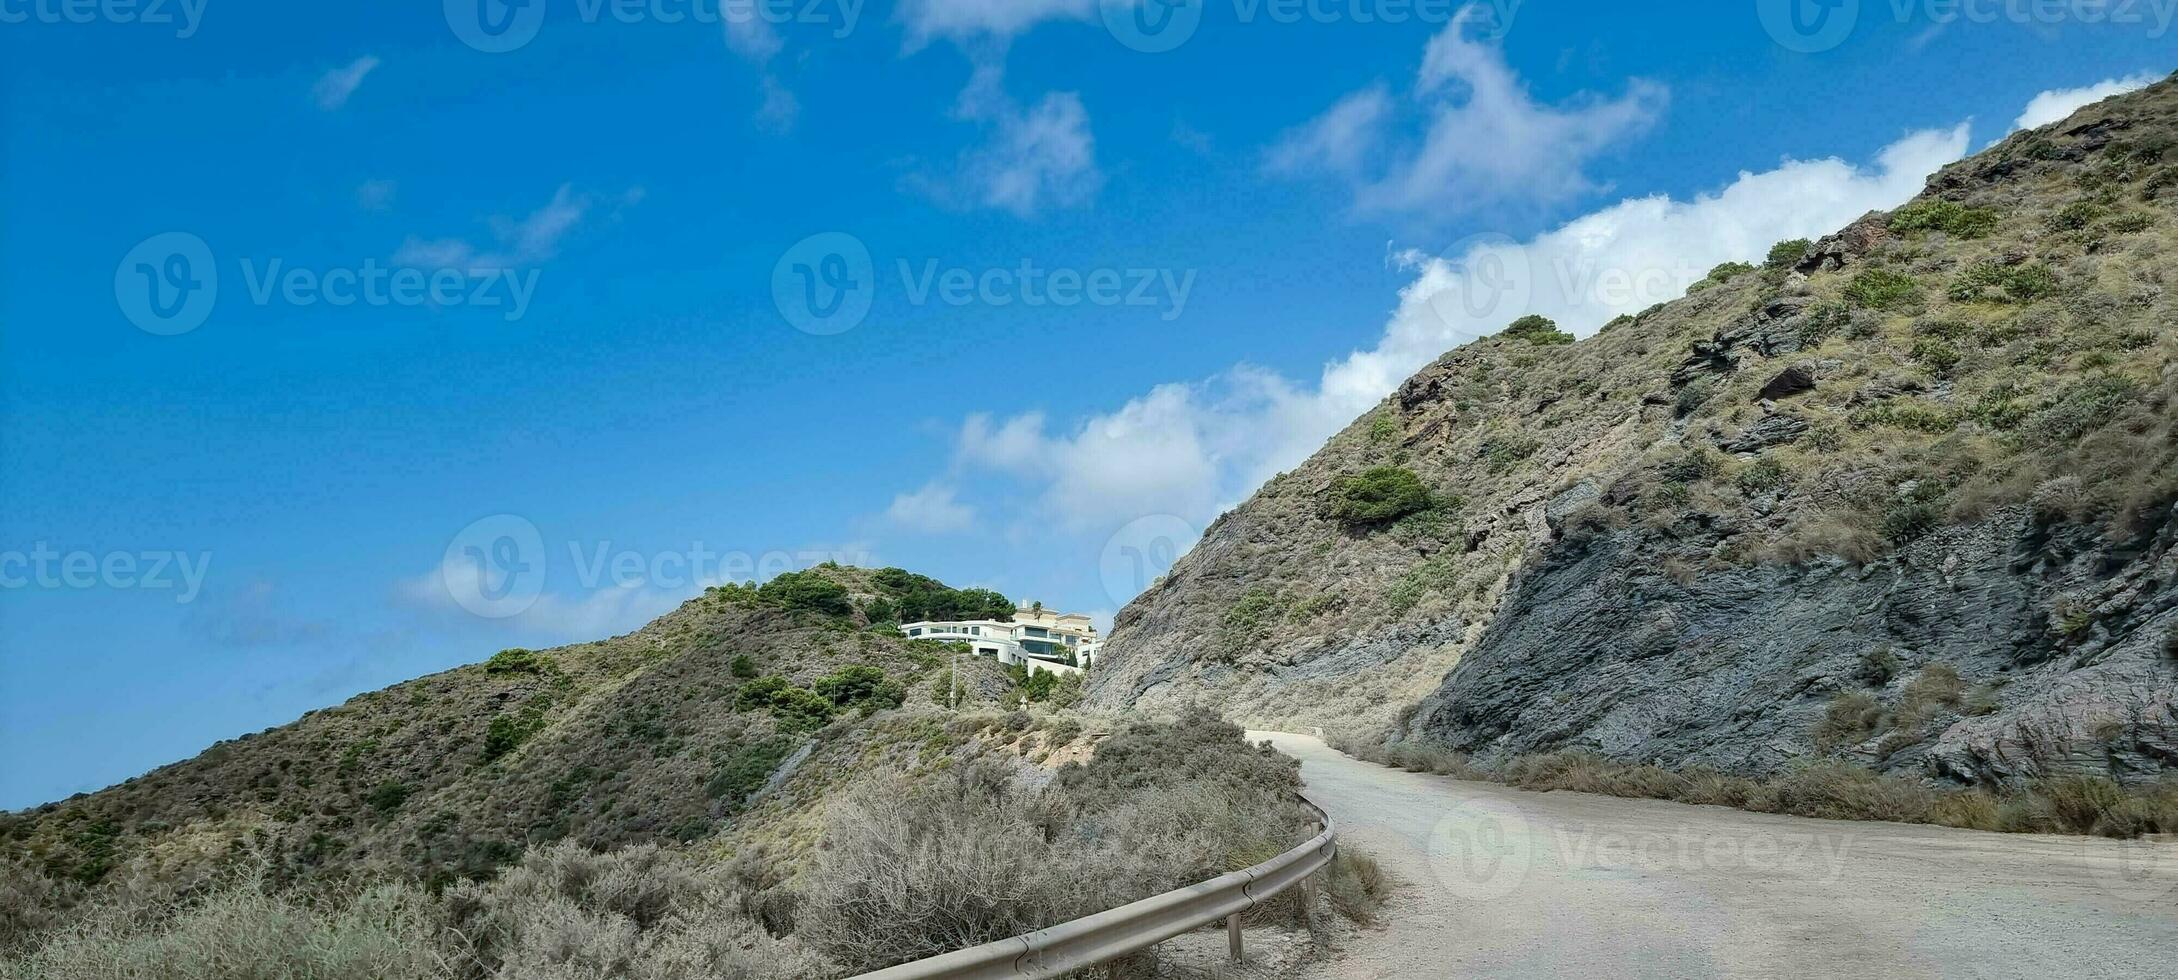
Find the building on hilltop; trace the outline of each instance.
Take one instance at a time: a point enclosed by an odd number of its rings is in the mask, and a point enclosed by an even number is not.
[[[992,657],[1005,664],[1022,666],[1033,672],[1043,671],[1063,675],[1080,673],[1093,665],[1103,641],[1087,615],[1059,613],[1044,609],[1040,605],[1018,608],[1012,622],[989,620],[908,623],[900,628],[910,638],[966,643],[976,655]]]

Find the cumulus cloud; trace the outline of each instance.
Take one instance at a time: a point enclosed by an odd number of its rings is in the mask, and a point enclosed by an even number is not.
[[[933,534],[950,533],[969,529],[975,522],[975,510],[957,501],[955,488],[935,482],[917,491],[897,495],[886,512],[886,517],[893,525],[910,531]]]
[[[1411,91],[1402,101],[1380,86],[1350,94],[1315,119],[1291,131],[1265,154],[1268,171],[1287,176],[1329,175],[1352,183],[1357,211],[1441,219],[1496,206],[1541,206],[1559,203],[1602,188],[1586,172],[1593,159],[1646,131],[1662,113],[1670,97],[1665,86],[1636,78],[1618,99],[1584,96],[1556,106],[1537,102],[1494,43],[1470,36],[1476,16],[1471,6],[1429,42]],[[1395,132],[1404,126],[1420,130],[1414,137]]]
[[[989,207],[1027,218],[1051,208],[1076,207],[1090,202],[1104,181],[1095,159],[1095,143],[1086,109],[1077,93],[1050,92],[1034,105],[1024,108],[1003,90],[1003,70],[993,64],[977,68],[955,105],[954,117],[984,127],[984,141],[963,152],[952,175],[913,174],[906,183],[941,202],[964,207]]]
[[[1046,20],[1087,20],[1097,16],[1098,0],[903,0],[896,9],[896,17],[905,30],[907,47],[912,51],[940,38],[960,43],[986,39],[1007,40]]]
[[[550,201],[521,219],[495,215],[489,222],[495,244],[483,247],[463,238],[426,239],[411,235],[392,257],[395,264],[424,268],[451,268],[481,270],[506,269],[542,262],[556,255],[562,239],[580,225],[598,202],[592,195],[576,192],[571,185],[562,184]],[[622,195],[618,203],[631,205],[640,201],[643,189],[634,188]]]
[[[2036,128],[2063,120],[2082,108],[2108,98],[2144,88],[2160,80],[2160,76],[2152,72],[2143,72],[2128,77],[2111,79],[2080,88],[2050,90],[2037,94],[2014,123],[2014,130]]]
[[[1746,173],[1714,192],[1686,200],[1660,195],[1624,200],[1525,241],[1479,236],[1439,256],[1397,251],[1389,259],[1414,275],[1373,345],[1328,363],[1311,383],[1241,364],[1204,380],[1162,384],[1111,411],[1063,427],[1036,413],[1001,419],[978,415],[965,420],[956,437],[956,480],[990,474],[1020,481],[1034,492],[1036,514],[1076,529],[1110,529],[1144,515],[1171,514],[1199,524],[1242,499],[1272,475],[1304,460],[1330,436],[1387,396],[1403,380],[1450,348],[1498,331],[1519,315],[1540,312],[1581,336],[1591,334],[1610,319],[1677,296],[1719,262],[1759,258],[1776,240],[1824,235],[1872,210],[1893,207],[1917,194],[1929,174],[1965,153],[1969,131],[1964,127],[1912,133],[1891,144],[1866,166],[1835,159],[1788,161],[1766,171]]]
[[[664,590],[637,583],[609,584],[577,594],[542,593],[508,617],[482,618],[461,607],[446,584],[475,574],[473,569],[448,566],[398,584],[395,597],[407,605],[444,620],[465,622],[560,642],[574,642],[623,633],[638,627],[677,607],[693,590]]]
[[[365,55],[345,66],[330,70],[320,77],[314,87],[312,95],[321,110],[332,111],[341,108],[361,85],[367,75],[381,64],[376,56]]]

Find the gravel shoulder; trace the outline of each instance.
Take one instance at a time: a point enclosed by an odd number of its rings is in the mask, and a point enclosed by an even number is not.
[[[1301,760],[1310,793],[1339,823],[1342,844],[1367,851],[1402,881],[1381,919],[1307,976],[1324,980],[1371,980],[1375,978],[1627,976],[1686,977],[2132,977],[2169,975],[2178,954],[2178,842],[2130,842],[1987,833],[1908,825],[1830,821],[1571,793],[1537,793],[1396,770],[1351,759],[1306,736],[1252,732]]]

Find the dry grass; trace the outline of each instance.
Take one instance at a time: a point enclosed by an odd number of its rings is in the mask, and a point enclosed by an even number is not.
[[[1340,914],[1357,923],[1369,924],[1375,921],[1377,911],[1388,897],[1394,885],[1391,877],[1373,857],[1343,846],[1323,874],[1322,883],[1325,897]]]
[[[1876,772],[1838,760],[1811,761],[1763,781],[1704,769],[1668,770],[1657,766],[1614,761],[1592,752],[1575,750],[1525,756],[1486,768],[1442,747],[1433,749],[1411,743],[1376,744],[1351,738],[1335,738],[1332,747],[1356,758],[1385,765],[1426,757],[1458,760],[1444,767],[1461,778],[1486,779],[1530,791],[1566,791],[1663,800],[1820,818],[1931,824],[1988,831],[2075,834],[2127,838],[2178,831],[2178,777],[2130,788],[2102,777],[2059,777],[2000,792],[1944,786]],[[1857,693],[1842,696],[1832,704],[1843,728],[1871,735],[1882,713],[1872,697]],[[1924,696],[1945,704],[1959,697],[1956,683],[1946,683],[1940,670]]]
[[[1046,788],[1024,784],[1009,769],[987,762],[951,767],[934,779],[891,777],[868,780],[829,809],[824,849],[812,869],[799,933],[852,970],[872,969],[1031,931],[1250,866],[1295,846],[1313,832],[1307,813],[1292,802],[1298,768],[1290,759],[1245,743],[1238,728],[1198,714],[1171,724],[1137,724],[1107,740],[1086,765],[1070,765]],[[1303,911],[1288,893],[1253,916],[1297,923]]]

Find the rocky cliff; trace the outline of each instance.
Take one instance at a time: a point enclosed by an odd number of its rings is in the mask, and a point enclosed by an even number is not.
[[[1722,265],[1681,300],[1615,322],[1577,344],[1532,320],[1442,356],[1296,469],[1220,519],[1172,573],[1122,612],[1090,691],[1093,705],[1161,710],[1200,699],[1258,725],[1306,725],[1446,743],[1486,758],[1579,747],[1627,760],[1765,774],[1807,756],[1842,756],[1882,769],[1981,783],[2080,771],[2136,780],[2178,766],[2178,370],[2178,81],[2168,81],[2007,140],[1935,175],[1917,200],[1817,242],[1781,243],[1764,265]]]

